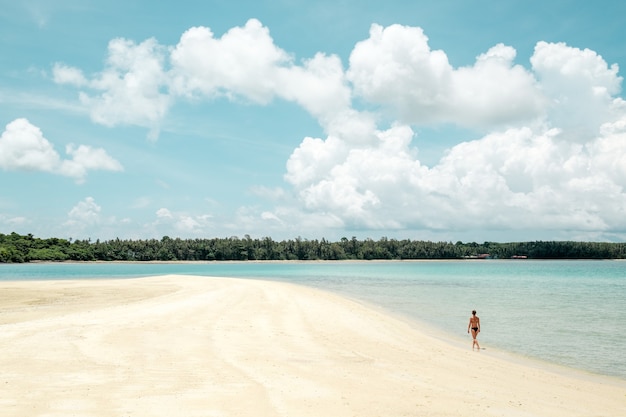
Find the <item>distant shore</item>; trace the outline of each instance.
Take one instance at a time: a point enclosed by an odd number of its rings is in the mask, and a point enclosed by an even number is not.
[[[583,258],[579,259],[513,259],[509,258],[493,259],[465,258],[467,259],[375,259],[371,260],[359,259],[331,260],[196,260],[183,260],[163,261],[159,260],[141,261],[132,261],[120,260],[104,261],[100,260],[88,261],[77,261],[73,260],[61,261],[46,261],[36,260],[23,263],[26,264],[113,264],[117,263],[122,264],[224,264],[284,264],[292,263],[296,264],[317,263],[339,264],[344,263],[404,263],[457,262],[483,262],[506,261],[516,262],[533,261],[582,261],[596,262],[609,261],[626,261],[626,259],[614,258],[616,259],[587,259]]]
[[[476,352],[448,344],[421,332],[415,326],[354,301],[319,290],[280,282],[171,275],[150,278],[21,282],[0,282],[0,364],[4,396],[0,400],[1,415],[22,416],[42,415],[141,416],[174,415],[336,416],[425,415],[440,416],[513,415],[622,417],[626,412],[626,384],[607,378],[584,378],[508,361],[487,351]]]

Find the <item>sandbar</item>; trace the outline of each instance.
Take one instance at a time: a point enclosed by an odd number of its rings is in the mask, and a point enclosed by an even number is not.
[[[0,415],[8,417],[59,416],[172,416],[191,417],[245,416],[334,417],[405,416],[622,417],[626,415],[626,383],[616,380],[570,375],[510,361],[484,351],[472,352],[470,342],[464,349],[422,332],[414,324],[361,303],[325,291],[283,282],[175,275],[131,279],[0,282]]]

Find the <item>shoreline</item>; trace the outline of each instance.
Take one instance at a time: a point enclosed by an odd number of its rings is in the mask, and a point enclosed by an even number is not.
[[[626,388],[626,378],[594,372],[580,368],[576,368],[511,351],[489,345],[489,347],[482,347],[480,353],[502,360],[522,366],[542,370],[546,370],[552,373],[574,378],[619,386]],[[426,321],[421,320],[408,314],[399,313],[381,305],[355,297],[340,294],[329,291],[331,293],[343,298],[362,305],[367,308],[405,323],[414,330],[452,347],[471,350],[471,339],[469,333],[467,338],[444,330]],[[480,346],[484,346],[482,340]]]
[[[217,265],[224,263],[224,266],[233,265],[275,264],[312,265],[341,263],[367,265],[372,263],[377,264],[401,263],[446,262],[438,260],[417,260],[391,261],[387,260],[369,261],[347,260],[349,261],[148,261],[130,261],[34,262],[32,266],[42,265],[44,268],[49,265],[69,265],[67,269],[52,268],[50,270],[73,271],[72,265],[83,265],[88,269],[90,264],[95,267],[109,264],[112,272],[120,269],[115,266],[132,265],[140,266],[144,264],[148,273],[134,274],[121,274],[117,273],[100,275],[91,277],[88,273],[84,276],[80,273],[54,277],[53,280],[74,280],[78,279],[99,280],[132,279],[164,274],[160,268],[155,269],[159,265]],[[574,363],[560,363],[557,359],[551,363],[550,351],[546,352],[545,358],[525,354],[523,350],[519,351],[496,346],[500,340],[488,340],[489,354],[497,354],[510,360],[534,363],[536,367],[550,367],[561,373],[577,373],[592,378],[611,378],[620,381],[626,381],[626,374],[607,368],[607,373],[601,368],[590,366],[577,367]],[[407,312],[394,309],[393,305],[382,303],[360,296],[326,288],[326,290],[365,305],[383,313],[405,321],[412,324],[417,330],[459,347],[465,347],[466,341],[464,332],[454,332],[448,331],[413,314]],[[179,269],[180,268],[164,268],[170,270],[169,274],[180,274],[184,276],[203,275],[214,275],[217,271],[210,272],[211,268],[197,270],[193,268]],[[7,279],[0,277],[0,282],[23,281],[45,282],[51,280],[43,275],[40,277],[35,273]],[[278,279],[264,275],[258,276],[238,275],[229,276],[255,280],[264,279],[281,282],[287,282],[283,279]],[[295,284],[324,290],[324,286],[311,285],[304,281]],[[502,265],[507,264],[507,259],[500,263]],[[150,263],[156,267],[149,267]],[[182,273],[173,271],[187,271]],[[29,271],[28,267],[23,271]]]
[[[419,329],[417,325],[355,300],[305,286],[282,282],[183,275],[99,280],[1,281],[0,318],[0,359],[7,396],[0,400],[2,415],[22,416],[75,413],[99,416],[118,416],[122,413],[142,415],[210,415],[309,416],[442,415],[472,416],[521,414],[553,416],[623,416],[626,412],[626,383],[609,378],[579,378],[585,373],[565,374],[500,358],[492,349],[480,353],[454,346]]]
[[[352,259],[330,260],[319,259],[315,260],[186,260],[164,261],[159,260],[141,261],[116,260],[110,261],[97,260],[91,261],[75,261],[77,260],[57,261],[33,260],[28,262],[18,263],[0,263],[0,265],[52,264],[160,264],[203,264],[238,263],[242,264],[269,263],[358,263],[402,263],[425,262],[497,262],[505,261],[518,262],[536,261],[538,262],[545,261],[585,261],[596,262],[611,261],[626,262],[626,259],[618,258],[602,258],[598,259],[592,258],[530,258],[526,259],[504,258],[490,258],[486,259],[478,258],[458,258],[442,259],[434,258],[432,259]]]

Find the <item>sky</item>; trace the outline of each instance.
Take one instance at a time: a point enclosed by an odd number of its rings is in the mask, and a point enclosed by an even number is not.
[[[626,241],[626,106],[621,69],[626,68],[625,28],[626,2],[447,0],[432,1],[310,0],[203,1],[89,0],[0,0],[0,233],[89,240],[240,237],[283,239],[401,239],[462,242],[510,242],[543,240]]]

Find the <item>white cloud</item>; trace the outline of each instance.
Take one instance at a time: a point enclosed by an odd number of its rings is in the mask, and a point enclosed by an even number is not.
[[[593,156],[591,168],[600,172],[604,172],[614,183],[619,184],[626,189],[626,112],[620,119],[613,122],[604,124],[600,130],[600,138],[589,145],[589,152]]]
[[[53,67],[53,79],[57,83],[83,88],[79,95],[81,103],[89,109],[93,121],[108,126],[127,124],[151,128],[150,137],[155,139],[158,135],[161,122],[175,99],[212,99],[219,97],[265,104],[278,97],[299,104],[325,125],[332,123],[336,114],[349,109],[351,94],[340,59],[334,55],[318,54],[297,66],[289,54],[274,44],[268,29],[255,19],[251,19],[242,27],[234,27],[218,39],[208,27],[193,27],[183,33],[177,45],[171,48],[160,45],[152,38],[138,44],[127,39],[115,39],[109,42],[107,64],[102,72],[87,78],[80,69],[57,62]]]
[[[209,232],[212,226],[212,216],[208,214],[192,215],[182,212],[173,212],[166,208],[160,208],[156,213],[156,220],[148,227],[153,230],[158,230],[160,234],[165,235],[173,233],[177,236],[200,236]]]
[[[100,170],[119,171],[123,169],[120,163],[107,154],[103,149],[95,149],[85,145],[68,145],[65,152],[72,158],[63,160],[51,144],[43,135],[41,130],[24,118],[20,118],[9,123],[0,137],[0,168],[7,170],[40,171],[63,175],[73,178],[78,182],[83,182],[89,170]]]
[[[192,232],[196,231],[201,225],[199,221],[197,221],[201,219],[196,219],[190,216],[185,215],[181,215],[178,219],[176,223],[176,229],[180,232],[182,232],[186,234]]]
[[[479,56],[474,66],[459,68],[452,73],[452,95],[450,99],[450,106],[444,109],[445,113],[444,119],[465,126],[486,128],[490,129],[495,126],[520,125],[530,123],[543,116],[546,102],[538,85],[533,75],[521,66],[512,64],[517,52],[513,48],[502,44],[498,44],[486,53]]]
[[[615,96],[621,92],[622,77],[618,77],[618,68],[615,64],[609,67],[602,57],[590,50],[570,47],[563,43],[554,43],[538,42],[531,60],[532,67],[540,80],[542,90],[550,101],[548,118],[552,124],[562,129],[564,139],[584,142],[597,135],[602,124],[613,120],[625,111],[626,107],[623,100]]]
[[[286,178],[300,197],[304,211],[316,213],[333,213],[340,219],[339,226],[383,230],[403,229],[456,231],[500,229],[569,231],[570,236],[613,236],[626,228],[626,106],[619,96],[622,80],[615,65],[609,67],[596,53],[559,44],[539,43],[531,60],[532,72],[514,64],[515,49],[499,44],[478,57],[474,66],[452,69],[442,51],[431,51],[421,30],[395,25],[384,29],[374,24],[369,39],[356,45],[351,57],[348,75],[356,92],[371,103],[386,108],[388,117],[425,124],[448,122],[491,130],[489,134],[477,140],[462,142],[451,148],[438,164],[428,168],[420,164],[418,150],[411,145],[412,129],[400,124],[383,132],[365,123],[358,134],[348,127],[342,134],[321,139],[305,138],[288,160]],[[349,116],[342,126],[350,126]]]
[[[149,137],[155,140],[159,133],[160,124],[170,105],[170,96],[166,91],[169,81],[164,71],[165,49],[154,39],[148,39],[138,44],[126,39],[119,38],[109,41],[106,68],[101,72],[87,79],[81,70],[61,63],[56,63],[53,68],[53,79],[60,84],[69,84],[79,87],[85,87],[85,91],[79,93],[80,102],[88,108],[93,121],[108,126],[127,124],[142,126],[150,129]]]
[[[410,143],[410,130],[404,126],[378,133],[380,141],[377,147],[353,148],[332,166],[317,163],[314,156],[324,152],[306,145],[311,141],[305,141],[293,154],[289,162],[307,160],[306,170],[300,171],[295,164],[289,164],[288,178],[299,193],[304,208],[314,213],[334,213],[341,221],[342,226],[380,230],[409,229],[454,230],[460,231],[490,229],[600,231],[625,230],[626,226],[626,163],[625,134],[623,130],[603,136],[585,146],[565,143],[558,139],[558,130],[534,131],[528,128],[510,129],[457,145],[433,168],[422,167]],[[318,140],[317,145],[323,149],[326,142]]]
[[[59,64],[55,68],[55,80],[99,92],[93,96],[84,91],[81,96],[96,122],[112,125],[123,123],[150,127],[155,133],[174,99],[210,100],[220,97],[262,104],[277,98],[295,102],[317,119],[325,131],[325,138],[305,137],[287,160],[285,177],[300,205],[289,206],[286,198],[273,210],[246,208],[236,213],[237,221],[223,227],[242,230],[246,225],[261,224],[268,227],[296,224],[306,230],[327,227],[451,230],[494,229],[534,229],[567,230],[576,236],[626,231],[626,103],[619,97],[622,80],[615,65],[609,66],[597,53],[558,43],[538,42],[528,68],[515,63],[516,50],[500,43],[479,55],[473,65],[454,69],[444,51],[431,49],[423,32],[419,27],[372,25],[368,38],[355,45],[346,70],[337,56],[321,53],[300,63],[274,43],[267,28],[253,18],[245,26],[233,28],[217,39],[209,28],[195,26],[184,33],[177,45],[168,50],[151,39],[138,44],[120,38],[110,43],[106,70],[84,81],[81,71]],[[460,141],[450,148],[437,164],[427,167],[420,162],[414,134],[422,127],[449,124],[482,132],[481,139]],[[208,217],[158,210],[156,222],[192,234],[211,227]],[[32,141],[39,157],[49,161],[55,155],[45,141]],[[255,193],[270,196],[272,191],[259,188]],[[358,98],[364,106],[353,105],[353,96]]]
[[[87,170],[96,170],[119,171],[123,170],[122,165],[116,160],[111,157],[102,149],[96,149],[83,145],[76,146],[71,144],[66,147],[66,153],[72,157],[72,159],[63,161],[59,171],[64,175],[82,180],[87,174]]]
[[[266,211],[261,213],[261,219],[265,221],[275,221],[281,223],[282,223],[280,219],[276,214],[271,212]]]
[[[326,140],[309,137],[305,138],[298,148],[294,150],[291,156],[287,162],[287,172],[284,177],[290,184],[300,187],[323,180],[330,172],[332,168],[343,161],[347,156],[349,152],[349,148],[344,141],[330,135]]]
[[[334,55],[329,56],[319,53],[311,59],[305,61],[303,66],[292,66],[288,68],[277,68],[275,75],[277,88],[277,93],[281,98],[298,103],[325,126],[331,123],[338,115],[350,108],[351,94],[340,59]]]
[[[54,172],[61,165],[61,160],[58,154],[54,149],[52,145],[43,135],[40,129],[32,124],[26,119],[20,118],[9,123],[0,137],[0,167],[6,170],[17,170]]]
[[[172,214],[168,209],[164,208],[160,208],[156,213],[157,218],[162,219],[168,219],[173,218]]]
[[[60,84],[68,84],[80,87],[86,85],[88,82],[83,73],[80,69],[68,66],[61,63],[55,63],[53,67],[53,79],[55,83]]]
[[[218,96],[225,96],[232,99],[241,98],[262,104],[267,103],[276,97],[296,102],[324,123],[329,123],[335,113],[346,110],[350,103],[350,93],[340,59],[334,55],[317,54],[311,59],[305,60],[301,66],[294,64],[292,57],[286,52],[275,45],[268,29],[255,19],[250,19],[245,26],[232,28],[220,38],[216,38],[208,27],[194,27],[185,32],[171,54],[172,94],[190,97],[204,96],[211,98]]]
[[[421,119],[427,121],[433,117],[438,118],[449,100],[452,69],[444,52],[439,50],[435,51],[430,50],[426,37],[421,28],[394,25],[384,28],[375,24],[371,26],[369,38],[356,44],[350,56],[350,67],[348,71],[348,78],[353,84],[355,93],[372,102],[390,106],[397,110],[407,112],[412,105],[418,107],[415,113],[422,114]]]
[[[185,32],[171,54],[173,83],[173,90],[176,94],[192,96],[198,94],[211,97],[222,94],[228,96],[239,95],[256,102],[265,103],[273,98],[277,87],[275,73],[276,68],[291,61],[288,54],[275,46],[267,28],[255,19],[251,19],[242,27],[232,28],[220,38],[216,39],[210,29],[205,27],[194,27]]]
[[[120,225],[125,233],[121,234],[130,233],[131,229],[128,217],[119,219],[115,216],[103,216],[104,212],[102,208],[93,197],[86,197],[71,208],[67,215],[67,219],[63,224],[62,234],[79,239],[86,239],[96,235],[99,239],[106,238],[111,239],[120,236]]]
[[[395,25],[384,28],[378,25],[372,25],[369,39],[357,43],[350,57],[350,67],[347,74],[354,87],[355,92],[371,103],[387,107],[405,122],[422,124],[453,123],[463,126],[486,128],[494,125],[514,125],[540,117],[543,113],[544,100],[533,76],[521,66],[512,64],[516,54],[514,49],[501,44],[497,45],[478,57],[474,66],[453,69],[444,51],[430,49],[428,39],[420,28]]]
[[[65,223],[67,226],[78,227],[82,229],[100,223],[100,214],[101,208],[95,201],[93,197],[87,197],[72,208],[68,214],[68,221]]]
[[[370,133],[378,139],[374,146],[348,147],[341,139],[330,137],[325,140],[307,138],[288,160],[286,178],[297,190],[307,211],[334,213],[346,224],[364,227],[379,228],[388,227],[397,228],[412,215],[405,219],[387,215],[396,210],[400,211],[415,206],[409,202],[417,196],[410,197],[413,178],[418,178],[427,171],[416,158],[416,150],[410,146],[413,135],[412,129],[404,125],[397,125],[385,131],[377,131]]]

